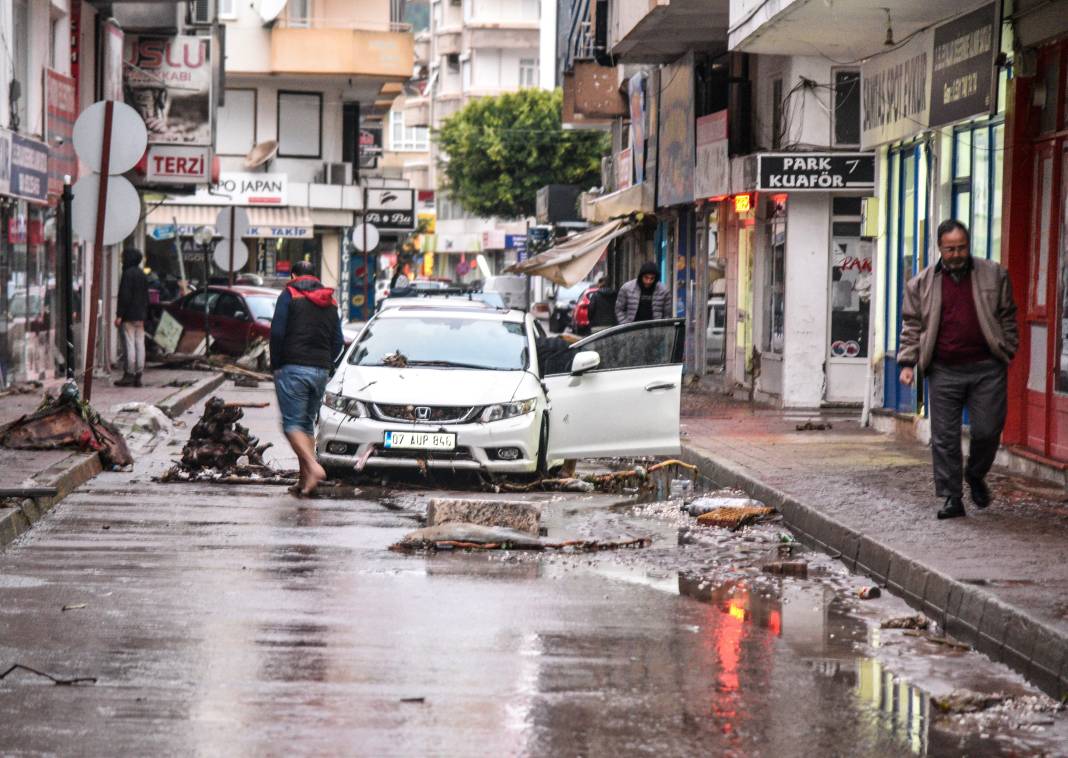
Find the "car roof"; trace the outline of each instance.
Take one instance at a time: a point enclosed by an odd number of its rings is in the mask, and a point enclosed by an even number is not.
[[[447,316],[518,322],[524,321],[525,315],[524,311],[501,309],[475,300],[440,298],[423,298],[416,300],[403,299],[390,307],[383,306],[376,318],[416,318],[430,316],[440,317]]]
[[[249,285],[235,285],[231,287],[219,285],[210,285],[209,290],[230,292],[240,294],[246,296],[256,296],[277,297],[281,294],[281,290],[267,287],[260,287]]]

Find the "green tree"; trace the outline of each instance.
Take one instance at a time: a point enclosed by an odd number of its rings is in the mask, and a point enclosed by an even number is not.
[[[604,133],[584,130],[563,130],[561,122],[562,92],[530,88],[507,94],[475,100],[446,120],[435,136],[445,156],[441,166],[445,179],[444,188],[466,211],[475,215],[517,218],[534,215],[537,189],[548,184],[575,184],[586,187],[600,184],[600,159],[609,150],[609,139]]]

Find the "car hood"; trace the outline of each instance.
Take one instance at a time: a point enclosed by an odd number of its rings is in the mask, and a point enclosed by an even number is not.
[[[414,368],[366,367],[347,365],[341,381],[341,393],[347,396],[376,403],[442,406],[472,406],[511,401],[524,379],[532,376],[524,371],[507,371],[431,368]]]

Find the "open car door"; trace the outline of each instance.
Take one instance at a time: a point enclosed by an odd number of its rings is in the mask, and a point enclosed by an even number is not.
[[[542,368],[550,406],[548,460],[571,459],[606,456],[661,455],[677,454],[680,449],[679,429],[684,335],[683,319],[665,319],[627,324],[597,333],[572,345],[566,357]]]

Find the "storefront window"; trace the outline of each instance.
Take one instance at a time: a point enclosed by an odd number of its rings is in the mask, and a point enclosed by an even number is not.
[[[54,220],[50,211],[20,202],[9,207],[2,217],[0,253],[0,319],[0,384],[7,386],[16,382],[49,378],[55,374],[54,354],[56,299]]]
[[[830,356],[836,358],[863,358],[868,356],[868,329],[870,310],[873,244],[871,240],[861,238],[861,197],[835,197],[832,201],[832,240]]]
[[[967,225],[971,234],[971,252],[976,257],[1000,260],[1001,181],[1004,157],[1004,122],[984,121],[960,127],[954,132],[953,149],[952,216]]]
[[[302,260],[310,261],[313,265],[317,276],[321,276],[321,235],[316,234],[312,237],[303,239],[282,238],[265,240],[265,245],[269,250],[267,257],[272,264],[263,274],[288,276],[293,263]]]
[[[1068,146],[1061,151],[1062,172],[1061,185],[1060,233],[1059,274],[1059,319],[1056,385],[1057,392],[1068,392],[1068,169]]]
[[[785,253],[786,231],[786,199],[771,198],[768,202],[767,238],[769,254],[765,277],[766,288],[764,300],[763,329],[763,351],[781,355],[784,345],[785,323]]]

